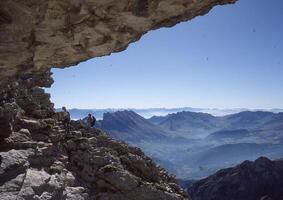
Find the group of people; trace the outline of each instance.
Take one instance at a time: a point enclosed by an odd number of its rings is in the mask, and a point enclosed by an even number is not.
[[[65,106],[63,107],[62,108],[61,117],[60,121],[62,121],[65,131],[69,133],[70,129],[70,125],[71,117],[69,112],[66,108]],[[85,120],[86,121],[84,121],[87,128],[91,128],[95,125],[96,121],[96,119],[93,115],[89,114],[88,115]]]

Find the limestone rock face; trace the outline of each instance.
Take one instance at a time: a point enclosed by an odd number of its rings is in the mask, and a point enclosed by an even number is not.
[[[52,67],[65,67],[76,64],[87,59],[111,54],[113,52],[124,50],[130,43],[138,40],[147,31],[166,26],[172,26],[179,22],[191,19],[196,16],[205,14],[214,6],[222,4],[234,3],[237,0],[124,0],[29,0],[25,1],[13,0],[0,1],[0,80],[16,78],[20,75],[24,75],[28,73],[41,73]]]

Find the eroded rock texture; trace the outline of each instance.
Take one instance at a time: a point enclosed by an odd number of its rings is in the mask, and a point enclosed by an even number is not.
[[[111,54],[111,53],[123,50],[127,47],[129,43],[136,41],[145,33],[150,30],[165,26],[172,26],[181,21],[189,20],[196,16],[206,14],[214,5],[232,3],[237,0],[118,0],[19,0],[1,0],[0,5],[0,80],[14,78],[21,74],[29,72],[36,73],[41,73],[52,67],[64,67],[76,64],[87,59]]]

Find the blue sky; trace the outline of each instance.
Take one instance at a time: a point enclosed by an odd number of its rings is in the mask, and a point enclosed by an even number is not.
[[[165,28],[150,32],[139,41],[130,45],[126,51],[101,58],[96,58],[67,69],[53,69],[55,82],[52,88],[48,90],[56,107],[66,106],[70,108],[139,108],[162,107],[181,107],[185,106],[205,108],[283,108],[283,17],[283,0],[240,0],[235,5],[221,6],[215,8],[208,14],[188,22],[182,23],[172,28]]]

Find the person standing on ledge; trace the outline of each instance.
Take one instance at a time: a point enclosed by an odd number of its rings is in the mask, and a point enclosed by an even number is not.
[[[70,129],[70,114],[67,110],[66,107],[62,107],[63,112],[62,110],[63,116],[63,122],[64,128],[67,133],[69,133]]]
[[[90,114],[88,114],[87,121],[87,127],[90,128],[94,126],[96,122],[96,118]]]

